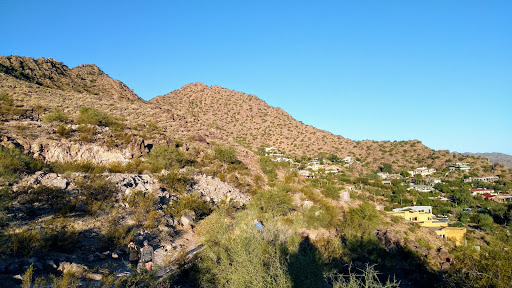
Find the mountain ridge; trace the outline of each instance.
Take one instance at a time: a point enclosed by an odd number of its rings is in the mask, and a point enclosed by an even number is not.
[[[255,95],[243,93],[218,86],[210,86],[197,82],[187,84],[180,88],[147,101],[140,98],[122,82],[112,79],[95,65],[80,65],[72,69],[53,59],[12,56],[0,58],[0,89],[9,91],[18,104],[28,108],[43,104],[48,110],[61,109],[72,115],[77,115],[80,106],[88,106],[104,109],[134,125],[145,125],[149,120],[160,125],[162,135],[181,138],[202,138],[236,146],[241,151],[255,151],[260,147],[275,147],[293,157],[326,157],[332,154],[341,158],[349,156],[360,162],[367,172],[374,171],[386,163],[392,164],[394,169],[398,171],[425,166],[441,168],[452,162],[465,161],[480,163],[476,166],[488,165],[483,161],[467,156],[455,156],[445,150],[434,151],[416,140],[402,141],[354,141],[298,121],[281,108],[271,106]]]

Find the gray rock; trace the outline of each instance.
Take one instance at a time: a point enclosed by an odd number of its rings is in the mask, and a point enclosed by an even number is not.
[[[32,257],[34,258],[31,258],[27,261],[31,264],[32,264],[38,260],[36,257]]]
[[[46,263],[46,265],[54,269],[57,269],[58,268],[54,261],[52,260],[47,260]]]
[[[33,265],[33,267],[39,269],[39,270],[43,270],[43,265],[39,262],[34,262]]]
[[[20,271],[20,267],[21,268],[19,264],[17,263],[12,263],[8,266],[7,271],[10,273],[14,273]]]
[[[7,269],[6,265],[0,265],[0,273],[4,273],[8,270]]]

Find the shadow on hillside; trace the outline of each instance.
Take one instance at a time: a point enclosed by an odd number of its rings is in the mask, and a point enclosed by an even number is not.
[[[352,265],[359,270],[363,270],[367,264],[371,265],[376,264],[375,269],[380,272],[379,279],[384,284],[388,279],[393,280],[400,281],[400,287],[438,287],[442,285],[442,278],[440,274],[432,271],[428,268],[427,260],[419,256],[409,249],[402,247],[395,247],[392,249],[387,249],[380,243],[376,237],[370,236],[353,236],[344,239],[344,247],[349,256],[352,261]]]
[[[299,244],[299,250],[295,253],[291,254],[289,258],[288,269],[289,274],[292,281],[293,287],[324,287],[324,279],[323,275],[324,265],[322,262],[320,252],[311,242],[308,236],[305,236]]]

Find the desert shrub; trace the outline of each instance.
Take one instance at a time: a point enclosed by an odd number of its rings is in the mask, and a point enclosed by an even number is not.
[[[118,219],[113,218],[107,223],[106,230],[102,239],[103,245],[105,249],[117,249],[127,244],[133,237],[138,230],[132,225],[126,224],[121,224]]]
[[[306,228],[311,229],[309,228],[316,229],[322,227],[328,227],[330,223],[331,219],[330,214],[326,211],[315,206],[312,207],[308,209],[305,209],[302,213],[302,218],[306,227]]]
[[[258,213],[268,214],[272,216],[281,216],[286,214],[293,209],[294,205],[293,205],[291,197],[285,192],[282,189],[275,188],[267,190],[262,190],[255,195],[250,202],[249,206]]]
[[[57,173],[74,172],[81,172],[91,174],[100,174],[108,171],[107,167],[103,165],[97,164],[91,161],[71,161],[67,162],[52,162],[50,165],[52,170]]]
[[[90,107],[83,106],[79,110],[78,123],[86,125],[88,124],[92,125],[109,127],[117,124],[114,118],[110,115],[103,111]]]
[[[15,194],[16,200],[23,209],[25,214],[32,216],[41,215],[45,213],[53,213],[51,212],[66,213],[73,209],[70,204],[69,195],[57,188],[49,187],[43,185],[39,185],[35,187],[27,186],[29,187],[23,187]]]
[[[189,175],[183,174],[178,171],[173,169],[166,174],[160,174],[158,178],[161,184],[162,184],[169,190],[181,194],[185,193],[189,188],[193,186],[195,182],[193,178]]]
[[[73,130],[66,125],[64,124],[62,124],[58,126],[56,130],[57,135],[61,136],[61,137],[65,138],[69,137],[69,136]]]
[[[43,117],[43,121],[46,122],[50,123],[53,122],[60,122],[64,123],[68,121],[69,117],[68,116],[65,112],[60,109],[57,109],[49,113]]]
[[[115,185],[111,182],[99,176],[92,175],[86,178],[76,181],[80,194],[76,201],[76,205],[83,208],[86,212],[93,215],[101,213],[107,213],[112,206],[113,200],[116,190]]]
[[[355,234],[356,235],[366,235],[373,234],[374,229],[380,224],[381,218],[378,212],[373,204],[369,202],[365,202],[356,208],[352,208],[347,212],[342,224],[344,233],[347,235]]]
[[[349,271],[348,275],[343,275],[335,274],[330,276],[332,283],[333,281],[332,288],[355,288],[359,287],[372,288],[388,288],[399,287],[400,283],[389,279],[384,283],[381,282],[378,276],[379,273],[375,270],[373,266],[366,264],[365,269],[359,269],[359,273],[355,272]]]
[[[78,130],[79,134],[80,132],[79,137],[80,141],[87,142],[93,142],[95,138],[96,137],[94,137],[97,131],[97,127],[92,125],[87,124],[85,125],[80,125],[77,130]]]
[[[205,249],[198,263],[199,271],[199,276],[202,286],[225,287],[291,287],[292,283],[290,277],[287,272],[286,259],[279,244],[275,244],[265,240],[253,230],[243,230],[241,233],[231,237],[226,234],[217,238],[209,238],[210,242],[206,242]]]
[[[277,171],[276,173],[277,167],[276,162],[272,161],[271,158],[267,157],[260,157],[259,159],[259,163],[261,168],[263,172],[267,177],[270,182],[274,182],[277,178]]]
[[[32,173],[42,169],[46,166],[42,162],[33,158],[31,154],[24,154],[23,151],[17,148],[8,148],[0,145],[0,185],[9,182],[13,182],[17,180],[22,173]]]
[[[179,200],[175,202],[170,203],[166,209],[165,208],[165,213],[171,216],[176,218],[180,217],[187,211],[193,211],[196,216],[196,220],[200,220],[207,216],[212,212],[212,208],[210,204],[203,200],[197,195],[192,194],[188,194],[179,198]]]
[[[170,145],[161,145],[153,148],[147,157],[147,161],[152,171],[157,172],[161,171],[163,169],[168,169],[183,168],[187,164],[187,160],[184,154],[179,150],[177,148]]]
[[[18,116],[23,114],[22,110],[16,107],[15,108],[14,102],[10,96],[6,91],[2,91],[1,93],[0,91],[0,119],[2,118],[6,118],[6,119],[13,116]]]
[[[44,242],[44,248],[47,250],[63,252],[69,252],[74,248],[80,237],[79,232],[68,223],[69,219],[60,218],[44,223],[44,227],[41,231],[42,244]]]
[[[460,246],[455,248],[452,252],[457,260],[448,272],[446,277],[447,283],[447,287],[509,287],[512,282],[512,270],[511,268],[512,250],[510,250],[510,243],[504,243],[497,241],[492,241],[489,246],[483,245],[480,251],[476,250],[473,245]]]
[[[233,147],[225,145],[219,145],[214,148],[214,152],[215,158],[221,161],[229,164],[233,164],[238,162],[239,161],[237,158],[236,151]]]
[[[335,185],[327,185],[322,191],[323,194],[328,197],[335,200],[339,200],[340,194],[340,188]]]

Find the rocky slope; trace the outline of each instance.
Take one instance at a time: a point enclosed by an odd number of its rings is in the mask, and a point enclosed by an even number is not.
[[[108,76],[101,69],[95,65],[81,65],[70,69],[64,64],[53,59],[40,58],[34,59],[29,57],[11,56],[0,56],[0,72],[18,79],[49,88],[56,88],[60,90],[109,96],[118,99],[133,100],[141,100],[136,94],[123,83]]]
[[[481,167],[489,164],[486,159],[460,155],[455,156],[447,151],[433,151],[417,140],[396,142],[384,141],[355,141],[312,127],[294,119],[282,109],[270,106],[256,96],[243,93],[216,86],[209,87],[201,83],[192,83],[163,96],[157,97],[148,102],[142,100],[122,83],[109,77],[94,65],[83,65],[70,69],[63,64],[51,59],[9,56],[0,58],[0,92],[5,91],[13,98],[16,107],[34,112],[38,106],[43,108],[42,115],[60,108],[72,117],[76,117],[80,107],[87,106],[101,109],[120,119],[129,127],[144,127],[148,122],[157,123],[159,134],[152,137],[159,138],[165,137],[178,140],[192,139],[202,139],[207,142],[227,143],[235,147],[247,165],[252,169],[256,169],[257,157],[252,151],[262,146],[274,146],[294,157],[336,154],[340,158],[351,156],[361,162],[364,174],[373,171],[386,163],[391,163],[396,171],[406,170],[427,165],[441,170],[453,162],[469,162],[475,167]],[[3,134],[12,136],[12,130]]]

